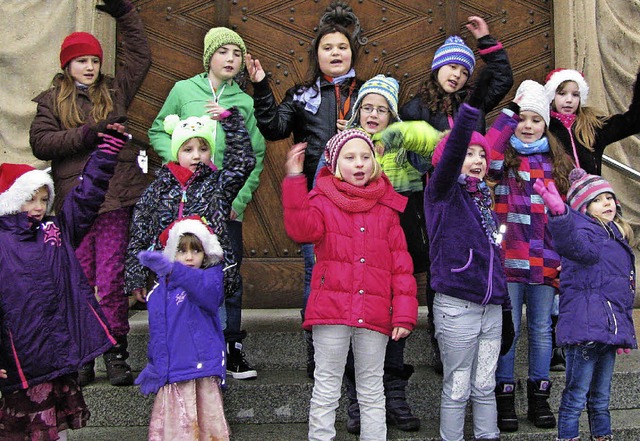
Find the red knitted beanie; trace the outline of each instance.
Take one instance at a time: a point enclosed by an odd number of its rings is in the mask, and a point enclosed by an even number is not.
[[[92,34],[84,32],[74,32],[66,37],[61,45],[60,56],[60,63],[62,70],[72,60],[77,57],[89,55],[97,56],[100,60],[101,64],[103,59],[103,51],[100,43]]]

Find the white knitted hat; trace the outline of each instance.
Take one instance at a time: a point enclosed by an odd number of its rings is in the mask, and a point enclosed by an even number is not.
[[[545,87],[536,81],[526,80],[521,83],[516,92],[515,98],[522,96],[519,105],[521,111],[531,111],[536,113],[543,118],[548,128],[550,120],[550,106],[545,91]]]

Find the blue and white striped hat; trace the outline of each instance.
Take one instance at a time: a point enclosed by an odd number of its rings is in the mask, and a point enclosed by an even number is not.
[[[446,39],[444,44],[437,49],[431,67],[432,71],[435,71],[441,67],[448,64],[459,64],[465,67],[469,72],[469,76],[471,76],[473,72],[475,64],[475,57],[473,52],[464,42],[460,36],[451,36]]]
[[[358,95],[353,107],[353,111],[351,119],[347,122],[347,127],[358,126],[359,111],[363,100],[366,95],[373,93],[380,95],[386,99],[394,122],[400,120],[398,112],[399,84],[397,80],[392,77],[388,77],[382,74],[378,74],[364,83],[359,90]]]

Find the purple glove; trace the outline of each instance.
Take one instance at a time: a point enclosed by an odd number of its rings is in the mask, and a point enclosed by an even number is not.
[[[171,273],[173,266],[173,262],[166,258],[162,252],[152,251],[143,251],[138,254],[138,258],[141,264],[149,268],[161,277],[165,276]]]
[[[542,179],[537,178],[533,185],[536,192],[540,195],[551,214],[555,216],[564,214],[566,211],[566,207],[554,183],[550,182],[546,188]]]
[[[105,12],[115,18],[119,18],[129,12],[134,8],[133,4],[128,0],[104,0],[105,5],[97,5],[96,9],[102,12]]]
[[[104,133],[101,139],[101,143],[97,145],[98,150],[111,155],[117,155],[122,149],[128,140],[128,136],[126,137],[115,137]]]

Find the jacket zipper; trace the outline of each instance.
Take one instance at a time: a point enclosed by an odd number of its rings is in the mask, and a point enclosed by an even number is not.
[[[613,319],[614,331],[614,335],[617,335],[618,331],[618,327],[617,320],[616,316],[611,305],[611,303],[608,299],[607,301],[607,306],[608,304]]]

